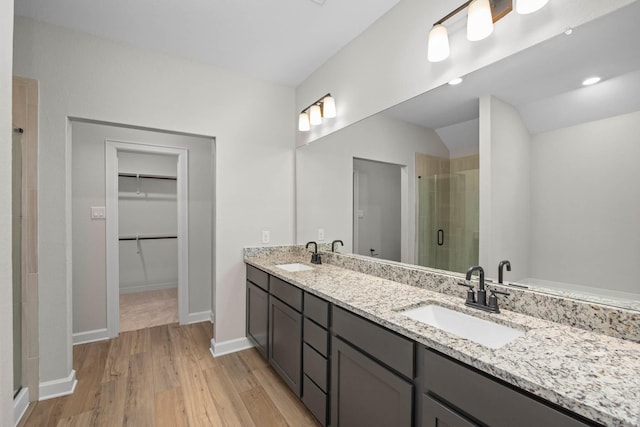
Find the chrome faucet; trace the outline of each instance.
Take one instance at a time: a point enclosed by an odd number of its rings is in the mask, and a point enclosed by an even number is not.
[[[487,303],[485,284],[484,269],[480,266],[473,266],[468,269],[466,273],[466,280],[470,281],[473,274],[476,270],[479,274],[479,279],[478,290],[474,293],[473,286],[467,283],[457,283],[468,288],[465,305],[480,309],[486,311],[497,313],[499,313],[498,300],[496,294],[509,295],[509,293],[500,291],[493,289],[489,289],[490,295]]]
[[[308,249],[310,245],[314,244],[314,250],[312,254],[311,261],[311,263],[316,264],[321,264],[321,257],[319,253],[318,255],[317,248],[317,244],[315,241],[311,241],[306,244],[306,249]]]
[[[334,240],[331,245],[331,251],[334,252],[335,252],[335,244],[338,243],[342,246],[344,246],[344,244],[342,240]]]

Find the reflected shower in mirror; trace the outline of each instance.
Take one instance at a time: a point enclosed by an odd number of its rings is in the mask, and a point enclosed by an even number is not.
[[[633,270],[640,258],[640,182],[636,173],[640,149],[640,56],[635,53],[640,35],[640,2],[636,2],[574,29],[571,35],[560,35],[468,75],[459,86],[444,85],[297,149],[296,155],[297,229],[299,243],[316,238],[319,227],[325,230],[327,239],[343,238],[346,252],[353,252],[353,182],[354,158],[400,165],[400,261],[455,272],[463,271],[476,260],[486,268],[488,277],[496,278],[499,260],[511,259],[512,269],[505,278],[537,289],[589,299],[594,295],[606,296],[612,304],[640,308],[640,294]],[[599,75],[602,81],[594,86],[582,87],[584,78]],[[426,167],[428,161],[441,163],[431,171]],[[438,209],[431,199],[440,199],[445,207]],[[469,164],[453,167],[458,160]],[[477,220],[473,212],[477,197]],[[461,213],[461,199],[467,203]]]

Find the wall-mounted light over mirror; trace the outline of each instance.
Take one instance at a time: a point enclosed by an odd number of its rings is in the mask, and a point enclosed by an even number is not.
[[[298,122],[298,131],[309,131],[312,125],[320,125],[323,118],[335,118],[337,114],[336,110],[335,99],[328,93],[301,111]]]
[[[428,61],[433,62],[440,62],[450,57],[450,48],[448,30],[444,23],[462,11],[467,10],[466,36],[469,41],[481,41],[492,34],[495,23],[513,10],[512,0],[469,0],[434,23],[428,38]],[[535,12],[545,6],[548,0],[515,0],[516,10],[518,14],[527,14]]]
[[[577,298],[591,299],[595,294],[615,305],[640,309],[640,295],[634,270],[640,257],[640,185],[636,163],[640,153],[640,56],[635,54],[640,36],[640,2],[633,2],[617,11],[574,29],[571,35],[562,34],[470,74],[457,87],[446,84],[322,138],[296,150],[297,234],[298,244],[315,238],[318,228],[324,229],[328,240],[339,238],[344,241],[344,252],[354,252],[354,224],[358,218],[376,218],[375,205],[366,201],[360,188],[357,212],[354,207],[354,158],[400,166],[401,239],[401,261],[447,271],[454,274],[462,272],[476,259],[496,280],[498,262],[508,258],[513,265],[505,280],[548,292],[567,292]],[[602,78],[596,85],[582,86],[583,79],[597,75]],[[384,247],[375,247],[378,258],[384,257]],[[358,247],[358,252],[365,257],[370,247]],[[360,183],[369,178],[359,170]],[[377,239],[384,246],[388,238]]]

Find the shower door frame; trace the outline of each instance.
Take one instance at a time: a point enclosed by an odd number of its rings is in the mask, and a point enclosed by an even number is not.
[[[107,139],[105,143],[106,201],[106,223],[107,311],[107,334],[109,338],[117,337],[119,333],[119,241],[118,214],[118,162],[117,155],[118,151],[152,154],[174,155],[178,157],[177,166],[177,179],[178,225],[177,229],[178,243],[178,312],[180,325],[189,323],[188,302],[188,245],[188,150],[184,148],[163,146]]]

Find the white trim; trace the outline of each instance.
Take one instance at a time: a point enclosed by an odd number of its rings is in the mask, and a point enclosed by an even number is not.
[[[185,324],[189,322],[188,306],[188,179],[188,152],[187,148],[169,147],[106,139],[105,144],[106,202],[106,237],[107,271],[107,329],[109,337],[117,337],[119,332],[119,254],[118,225],[118,165],[117,152],[121,151],[173,155],[178,156],[177,167],[177,182],[178,222],[177,226],[178,244],[178,298],[179,320],[180,324]]]
[[[208,311],[199,312],[195,313],[189,313],[188,318],[188,324],[198,323],[208,321],[212,323],[212,315],[213,317],[212,311],[208,310]]]
[[[40,383],[39,388],[39,400],[41,401],[63,396],[69,395],[73,393],[77,384],[76,374],[75,370],[72,370],[68,377]]]
[[[119,287],[119,295],[136,293],[150,291],[162,290],[167,289],[178,288],[178,282],[172,282],[170,283],[162,283],[143,285]]]
[[[14,409],[14,425],[17,426],[27,409],[29,404],[29,391],[27,387],[23,387],[14,399],[13,407]]]
[[[254,347],[254,345],[246,336],[241,338],[235,339],[222,342],[216,343],[215,339],[211,339],[210,351],[213,357],[217,357],[236,352]]]
[[[99,329],[76,333],[73,334],[73,345],[89,343],[93,342],[106,340],[110,338],[108,332],[106,328]]]

